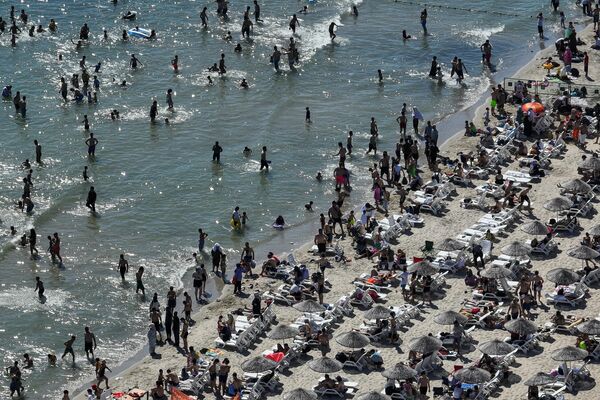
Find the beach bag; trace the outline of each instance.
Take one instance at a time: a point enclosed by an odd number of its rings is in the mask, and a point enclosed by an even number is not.
[[[406,176],[405,175],[402,179],[401,183],[403,184],[401,185],[405,185],[408,184],[408,180]]]

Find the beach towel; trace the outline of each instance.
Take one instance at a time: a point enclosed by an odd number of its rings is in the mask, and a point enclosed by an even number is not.
[[[284,353],[280,352],[274,352],[276,353],[272,353],[265,356],[265,358],[267,358],[278,363],[285,357]]]
[[[189,396],[183,393],[183,392],[176,388],[171,387],[171,399],[169,400],[192,400],[192,397]]]

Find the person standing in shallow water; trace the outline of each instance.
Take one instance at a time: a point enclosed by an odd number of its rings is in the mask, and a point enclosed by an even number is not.
[[[137,295],[141,289],[141,291],[143,296],[145,296],[145,289],[142,280],[144,269],[143,267],[140,267],[136,273],[136,293]]]
[[[260,166],[260,171],[262,171],[264,167],[268,173],[269,168],[269,163],[267,159],[267,147],[263,145],[261,153]]]
[[[128,261],[124,258],[124,254],[120,254],[119,262],[118,267],[119,272],[123,282],[124,280],[125,282],[125,275],[128,271],[129,270],[129,266]]]
[[[220,163],[220,154],[221,154],[223,150],[218,141],[216,141],[212,148],[213,154],[212,158],[213,162]]]
[[[93,186],[91,186],[87,196],[86,205],[92,212],[92,213],[96,213],[95,205],[97,197],[97,195]]]
[[[426,9],[425,9],[421,12],[420,16],[420,20],[424,33],[427,34],[427,20],[428,14]]]
[[[44,290],[44,285],[39,276],[38,276],[35,278],[36,282],[36,286],[34,290],[35,291],[39,292],[38,293],[39,298],[42,299],[44,296],[45,288]]]
[[[36,161],[39,164],[43,163],[42,162],[42,147],[37,140],[34,140],[35,149]]]
[[[61,359],[65,358],[67,354],[71,354],[73,363],[75,362],[75,356],[74,351],[72,346],[76,339],[76,335],[72,335],[68,341],[64,342],[65,349],[63,355],[62,354]]]
[[[151,106],[150,111],[150,119],[152,123],[154,123],[158,114],[158,107],[157,102],[158,101],[154,100]]]

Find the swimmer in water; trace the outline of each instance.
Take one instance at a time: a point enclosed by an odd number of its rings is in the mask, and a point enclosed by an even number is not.
[[[172,66],[175,73],[179,72],[178,65],[178,55],[176,55],[175,54],[174,59],[171,60],[171,66]]]
[[[234,49],[235,52],[241,53],[242,51],[242,47],[240,43],[238,43]]]
[[[158,114],[157,106],[157,102],[158,101],[154,100],[151,106],[150,111],[150,118],[152,123],[154,123],[156,118]]]
[[[318,172],[316,176],[316,180],[319,182],[321,182],[323,178],[322,174],[320,173],[322,172]]]
[[[249,87],[249,86],[245,78],[243,78],[240,84],[240,87],[244,89],[250,88]]]
[[[298,13],[307,14],[308,12],[308,6],[304,5],[306,6],[302,6],[304,7],[297,12]]]
[[[251,149],[246,146],[245,146],[243,150],[243,155],[247,157],[251,155],[252,151]]]
[[[84,166],[83,173],[82,171],[82,176],[85,182],[86,180],[86,183],[89,179],[88,170],[88,166]]]
[[[309,108],[310,107],[306,107],[305,112],[305,121],[306,123],[310,123],[312,122],[311,117],[311,112]]]
[[[284,218],[280,215],[276,218],[276,219],[274,223],[275,226],[283,228],[285,224]]]
[[[219,70],[218,65],[217,67],[217,63],[214,63],[213,66],[209,67],[208,70],[210,72],[218,72]]]
[[[227,33],[224,38],[225,41],[230,41],[232,40],[232,36],[230,31],[227,31]]]
[[[128,34],[126,30],[123,30],[122,33],[122,39],[123,41],[127,41],[128,39]]]
[[[313,205],[313,201],[309,201],[309,203],[305,204],[305,207],[306,211],[313,211],[312,207]]]
[[[412,38],[411,35],[407,34],[407,31],[405,30],[403,30],[402,33],[403,40],[407,40]]]
[[[378,69],[378,77],[379,83],[382,83],[383,81],[383,77],[381,69]]]
[[[212,86],[213,84],[212,78],[209,76],[207,76],[208,84],[208,85]]]
[[[358,10],[356,5],[353,5],[352,8],[352,14],[356,17],[358,17]]]
[[[332,41],[336,38],[335,29],[338,25],[333,22],[331,22],[328,29],[329,31],[330,38]]]

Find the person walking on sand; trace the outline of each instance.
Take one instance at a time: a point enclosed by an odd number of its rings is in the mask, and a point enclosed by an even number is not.
[[[149,327],[147,334],[148,341],[149,347],[149,352],[152,357],[156,356],[156,346],[157,342],[156,337],[156,329],[154,325],[155,324],[150,324]]]
[[[111,372],[113,371],[107,366],[106,361],[107,360],[102,360],[98,369],[97,374],[97,385],[99,389],[101,383],[104,382],[106,383],[106,389],[110,389],[108,379],[106,376],[106,372],[107,370]]]

